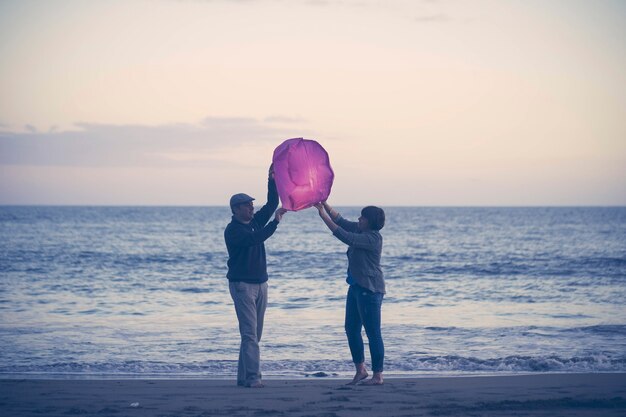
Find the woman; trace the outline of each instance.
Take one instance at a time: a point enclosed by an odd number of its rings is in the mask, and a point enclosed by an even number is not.
[[[383,240],[379,230],[383,228],[385,221],[384,210],[374,206],[368,206],[362,209],[358,222],[351,222],[342,218],[340,214],[325,202],[315,205],[323,221],[338,239],[349,246],[347,253],[348,259],[347,282],[349,286],[346,303],[345,329],[351,353],[356,369],[355,377],[348,385],[383,385],[384,346],[381,332],[381,306],[385,291],[385,285],[380,263]],[[373,377],[367,381],[368,373],[364,364],[364,346],[361,334],[362,327],[364,327],[368,338],[372,363]]]

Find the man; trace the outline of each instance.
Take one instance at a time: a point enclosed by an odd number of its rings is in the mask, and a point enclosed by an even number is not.
[[[227,277],[229,281],[229,290],[234,303],[239,325],[241,340],[238,363],[237,384],[241,386],[256,388],[264,387],[261,376],[259,343],[262,335],[264,316],[267,304],[267,283],[266,256],[264,242],[274,233],[286,210],[282,208],[276,210],[278,203],[278,197],[272,165],[269,170],[267,204],[254,214],[253,198],[243,193],[233,195],[230,200],[230,206],[233,214],[232,220],[225,229],[224,235],[229,257]],[[268,222],[275,209],[274,220]]]

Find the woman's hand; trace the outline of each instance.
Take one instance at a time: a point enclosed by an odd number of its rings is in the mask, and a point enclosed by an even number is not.
[[[325,205],[321,202],[318,203],[313,206],[318,209],[319,215],[323,221],[330,230],[334,232],[339,226],[333,222],[333,221],[329,215],[325,210],[324,206]]]
[[[328,204],[326,200],[324,201],[321,202],[321,203],[323,207],[326,211],[330,217],[330,218],[334,220],[337,219],[339,213],[335,210]]]

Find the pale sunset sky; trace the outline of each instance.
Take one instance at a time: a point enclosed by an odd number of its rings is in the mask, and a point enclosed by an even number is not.
[[[300,137],[318,140],[327,150],[336,176],[329,202],[338,205],[484,206],[589,205],[626,205],[626,1],[586,0],[147,0],[0,0],[0,204],[123,205],[227,205],[231,194],[244,191],[264,202],[267,170],[275,147],[287,138]]]

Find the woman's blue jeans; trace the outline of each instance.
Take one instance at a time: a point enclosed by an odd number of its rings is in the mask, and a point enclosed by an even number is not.
[[[381,307],[384,294],[372,292],[364,288],[357,285],[350,285],[347,296],[346,304],[345,329],[353,361],[355,364],[364,363],[364,346],[361,331],[364,326],[369,342],[369,346],[372,363],[372,370],[375,372],[382,372],[384,359],[384,347],[381,330]]]

